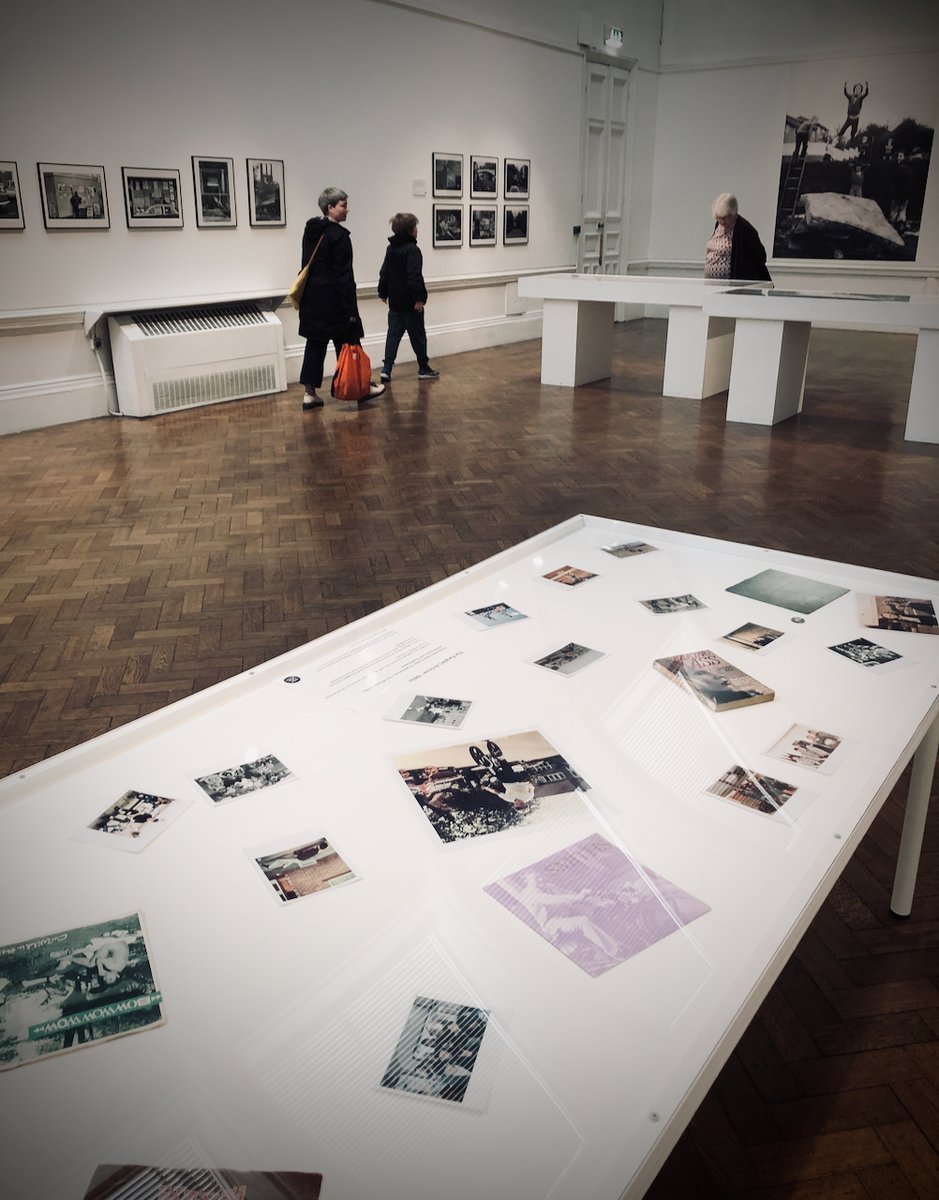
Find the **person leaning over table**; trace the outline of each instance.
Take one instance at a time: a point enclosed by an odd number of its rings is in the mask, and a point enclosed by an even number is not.
[[[301,267],[308,263],[314,254],[299,308],[299,333],[307,340],[300,376],[304,389],[302,408],[306,411],[322,407],[325,402],[316,390],[322,385],[326,350],[331,340],[338,355],[343,344],[360,342],[364,329],[359,315],[353,269],[353,254],[350,234],[343,226],[348,214],[348,194],[339,188],[327,187],[318,197],[318,205],[323,215],[307,220],[302,241]],[[366,401],[381,395],[385,389],[383,384],[372,384]]]
[[[760,281],[772,281],[766,265],[766,251],[754,226],[739,214],[737,197],[729,193],[722,193],[712,203],[712,214],[715,220],[714,230],[706,245],[705,266],[705,278]]]

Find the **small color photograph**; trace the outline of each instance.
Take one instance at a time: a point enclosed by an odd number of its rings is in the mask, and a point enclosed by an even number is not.
[[[753,651],[759,651],[770,647],[780,638],[784,636],[785,632],[752,622],[748,622],[721,636],[723,640]]]
[[[806,725],[794,724],[767,752],[770,756],[792,764],[823,773],[829,773],[837,764],[837,758],[833,758],[842,746],[842,739],[838,735],[812,728]]]
[[[576,587],[597,577],[595,573],[571,566],[566,565],[545,574],[543,578],[549,581],[571,587]]]
[[[289,902],[356,881],[358,877],[326,837],[318,836],[303,839],[280,850],[262,853],[250,851],[252,858],[280,901]]]
[[[750,771],[736,764],[716,780],[707,790],[712,794],[765,814],[775,813],[793,797],[797,790],[794,785],[757,772]]]

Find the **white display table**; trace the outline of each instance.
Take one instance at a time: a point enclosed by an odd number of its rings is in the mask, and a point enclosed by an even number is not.
[[[724,391],[728,386],[733,338],[733,321],[708,315],[702,308],[705,296],[732,285],[723,280],[719,285],[699,279],[582,274],[560,274],[519,278],[518,295],[543,299],[542,383],[564,386],[576,386],[610,376],[612,369],[612,338],[615,304],[624,303],[668,306],[669,314],[663,391],[666,396],[699,399]]]
[[[908,913],[939,732],[939,636],[862,627],[856,592],[939,600],[939,583],[590,517],[577,517],[456,576],[247,673],[24,771],[0,784],[4,948],[133,913],[143,916],[166,1019],[161,1026],[0,1073],[0,1152],[6,1194],[38,1200],[80,1198],[99,1162],[323,1172],[323,1200],[375,1197],[617,1200],[642,1196],[911,757],[917,753],[894,909]],[[483,891],[486,886],[588,836],[599,834],[710,910],[595,978]],[[438,839],[397,772],[395,758],[539,730],[590,786],[582,796],[554,797],[547,773],[542,821],[446,845]],[[480,1111],[379,1086],[414,995],[485,1008],[491,1013],[483,1045],[490,1089]],[[310,831],[327,836],[359,879],[341,887],[280,904],[245,850]],[[776,691],[774,701],[713,713],[652,667],[654,658],[701,649],[714,650]],[[180,817],[138,854],[73,839],[128,788],[190,802]],[[770,568],[851,590],[798,620],[792,610],[725,590]],[[296,778],[218,804],[196,785],[197,778],[266,754],[278,757]],[[761,814],[707,791],[734,763],[798,785],[779,812]],[[836,770],[817,772],[767,754],[795,722],[841,737]],[[457,730],[385,719],[394,692],[473,701],[463,726]],[[862,636],[900,655],[893,670],[872,671],[827,648]],[[572,642],[604,655],[570,676],[534,665],[533,660]],[[749,621],[785,635],[758,654],[720,639]],[[527,616],[489,629],[471,623],[465,613],[503,603]],[[705,608],[653,615],[640,601],[691,593]],[[372,687],[394,657],[430,643],[386,689]],[[576,587],[543,578],[563,566],[595,575]],[[602,547],[638,540],[656,550],[617,558]],[[357,692],[355,669],[371,662]]]
[[[906,440],[939,443],[939,297],[870,296],[788,291],[751,286],[705,297],[704,312],[715,318],[734,319],[736,324],[726,420],[771,425],[801,412],[811,323],[815,322],[894,328],[918,332],[918,339],[905,433]]]

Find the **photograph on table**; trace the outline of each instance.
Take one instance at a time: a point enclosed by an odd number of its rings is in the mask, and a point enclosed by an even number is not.
[[[0,161],[0,230],[23,230],[25,226],[22,198],[17,165],[15,161]]]
[[[237,223],[234,189],[233,162],[232,158],[192,156],[196,210],[196,223],[198,227],[211,228],[234,228]]]
[[[860,620],[863,627],[926,634],[939,634],[939,626],[934,602],[929,599],[893,596],[857,595]]]
[[[776,813],[794,797],[799,790],[795,785],[755,771],[751,771],[741,765],[734,765],[706,789],[709,793],[765,815]]]
[[[479,155],[472,155],[470,159],[471,174],[470,185],[470,198],[494,200],[497,196],[498,180],[498,158],[493,156]]]
[[[529,240],[529,205],[505,205],[503,212],[503,243],[507,245],[516,245],[527,244]]]
[[[483,1111],[488,1094],[475,1094],[471,1086],[490,1019],[489,1010],[466,1004],[455,1003],[419,995],[414,1000],[380,1085],[384,1088],[460,1105],[464,1108]]]
[[[193,1167],[146,1166],[137,1164],[103,1164],[96,1169],[82,1200],[320,1200],[323,1175],[316,1173],[274,1170],[267,1171],[239,1170],[211,1166]]]
[[[803,614],[810,614],[848,593],[849,589],[822,581],[810,579],[775,569],[768,569],[728,587],[726,591]]]
[[[249,224],[253,227],[286,227],[284,165],[284,160],[248,158],[246,162],[249,203]]]
[[[560,676],[569,677],[606,656],[604,652],[584,646],[572,641],[527,660],[532,664],[551,671]]]
[[[656,598],[638,601],[641,605],[655,615],[663,615],[708,608],[704,603],[691,594],[684,594],[676,596]]]
[[[765,752],[771,757],[824,774],[830,774],[839,764],[844,743],[840,736],[801,724],[793,724],[782,737]]]
[[[839,656],[856,665],[864,668],[872,674],[879,674],[898,667],[913,665],[911,660],[895,651],[861,637],[827,647]]]
[[[276,785],[286,780],[295,778],[290,769],[273,754],[266,754],[246,763],[223,768],[195,779],[197,786],[215,803],[226,802]]]
[[[9,1069],[162,1025],[162,997],[156,983],[141,917],[136,913],[112,920],[73,928],[0,947],[0,1070]]]
[[[462,614],[463,618],[477,628],[489,629],[510,624],[516,621],[528,619],[528,615],[524,613],[505,602],[499,602],[470,610]]]
[[[642,541],[633,541],[602,546],[602,550],[611,555],[618,558],[629,558],[653,552],[659,548]]]
[[[73,840],[135,852],[143,850],[193,803],[193,798],[176,799],[130,789],[85,827],[73,833]]]
[[[432,158],[432,191],[434,197],[455,199],[463,197],[463,155],[445,152],[434,152]]]
[[[250,848],[246,852],[268,884],[278,902],[289,903],[304,897],[335,888],[357,881],[359,877],[327,837],[321,834],[311,834],[279,839],[277,843]]]
[[[789,67],[789,88],[785,114],[780,113],[781,151],[772,256],[776,258],[825,259],[837,270],[840,261],[915,261],[933,145],[934,122],[939,100],[939,76],[928,56],[886,56],[796,63]]]
[[[463,241],[463,205],[448,205],[434,204],[432,217],[433,231],[433,246],[438,248],[457,247],[461,246]]]
[[[440,841],[448,843],[512,829],[533,826],[567,810],[589,786],[560,752],[536,729],[441,747],[437,746],[399,756],[393,760],[399,776]]]
[[[85,231],[93,229],[109,229],[110,223],[104,168],[100,166],[48,163],[39,162],[37,166],[39,178],[41,204],[44,223],[46,230]]]
[[[177,229],[183,227],[180,175],[177,169],[122,167],[122,178],[126,220],[128,229]]]
[[[757,653],[770,649],[786,636],[786,631],[781,631],[755,622],[747,622],[721,636],[721,640]]]
[[[486,892],[589,975],[598,977],[711,910],[710,906],[635,861],[600,834],[595,834],[484,887]]]
[[[493,246],[497,244],[498,230],[497,210],[495,206],[470,205],[470,233],[469,242],[470,246]]]
[[[461,728],[472,706],[472,701],[453,698],[410,693],[403,693],[397,697],[385,715],[385,719],[425,725],[430,725],[443,729]]]
[[[542,578],[552,583],[562,585],[570,588],[577,587],[593,579],[598,578],[596,574],[586,570],[568,565],[564,565],[544,574]]]
[[[654,659],[654,668],[681,686],[712,711],[721,712],[759,703],[773,701],[775,691],[708,649]]]

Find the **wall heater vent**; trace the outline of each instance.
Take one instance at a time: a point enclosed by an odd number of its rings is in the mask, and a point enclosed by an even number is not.
[[[122,414],[139,417],[285,390],[287,385],[282,324],[276,314],[262,310],[255,304],[231,304],[119,314],[109,317],[112,356],[118,399]]]

